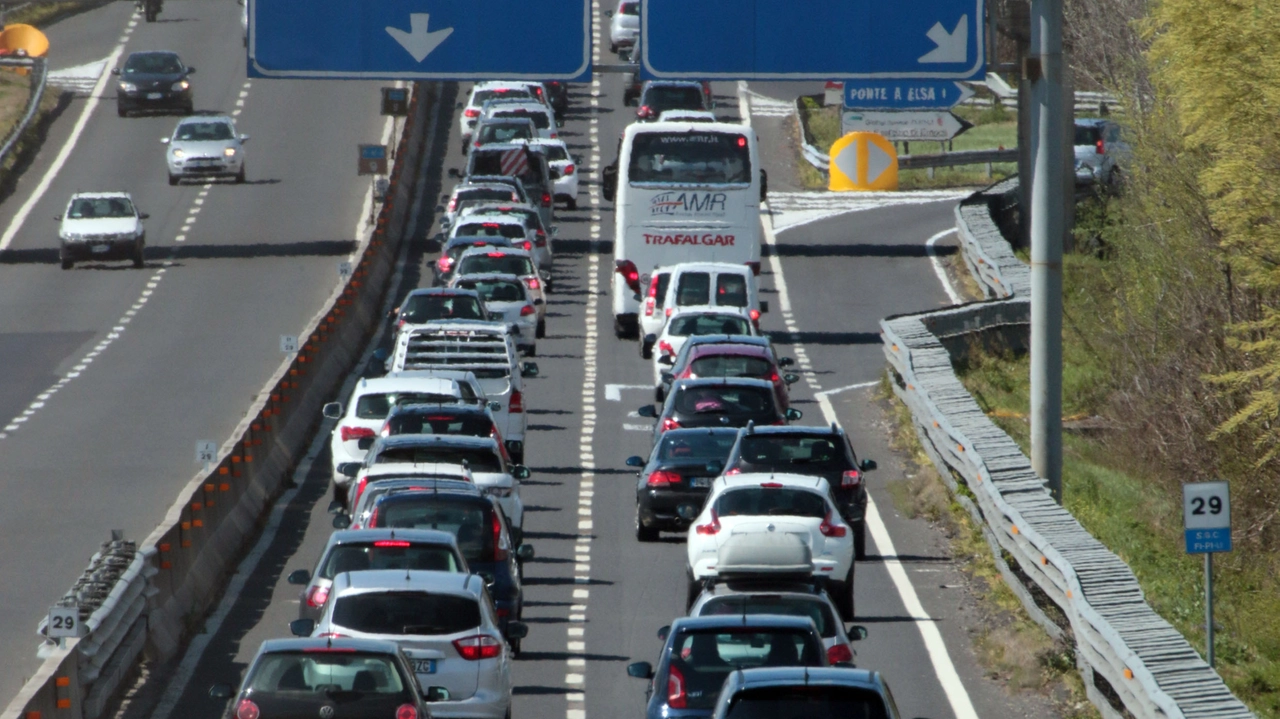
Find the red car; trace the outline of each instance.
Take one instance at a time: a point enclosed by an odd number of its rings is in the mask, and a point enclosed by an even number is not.
[[[773,384],[779,408],[784,412],[789,406],[789,386],[800,378],[793,373],[782,374],[769,349],[763,346],[739,344],[708,344],[694,347],[690,350],[684,363],[662,374],[662,395],[666,395],[674,380],[716,377],[739,377],[766,380]]]

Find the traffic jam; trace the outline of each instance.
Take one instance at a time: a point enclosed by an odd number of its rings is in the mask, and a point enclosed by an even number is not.
[[[236,687],[221,683],[208,691],[236,719],[306,716],[511,719],[515,670],[525,638],[540,625],[525,623],[525,564],[535,559],[522,487],[534,474],[525,462],[533,406],[527,387],[539,374],[537,347],[555,321],[557,213],[578,210],[584,168],[560,133],[572,100],[564,82],[490,81],[470,86],[456,120],[465,167],[441,198],[439,254],[429,259],[429,281],[402,297],[388,319],[391,340],[347,396],[324,406],[323,416],[335,423],[328,446],[332,469],[331,533],[320,554],[286,575],[297,591],[298,613],[286,636],[264,642]],[[625,458],[626,472],[635,472],[633,555],[683,537],[685,616],[671,617],[654,657],[626,665],[626,675],[644,682],[647,705],[617,709],[659,717],[900,717],[885,679],[872,668],[858,668],[854,646],[867,630],[854,623],[856,565],[867,553],[865,478],[877,463],[859,455],[839,425],[809,422],[789,398],[795,360],[781,355],[759,324],[770,304],[761,298],[761,204],[769,192],[752,127],[716,117],[708,83],[648,80],[633,91],[638,110],[617,144],[617,158],[599,172],[600,194],[614,209],[609,295],[615,340],[632,346],[649,367],[630,382],[651,389],[652,400],[633,413],[653,423],[649,453]],[[621,0],[611,13],[610,44],[623,53],[635,43],[638,2]]]

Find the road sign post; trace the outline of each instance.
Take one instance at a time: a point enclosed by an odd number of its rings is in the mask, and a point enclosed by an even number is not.
[[[1228,552],[1232,550],[1229,487],[1226,481],[1184,483],[1183,488],[1184,523],[1186,551],[1190,554],[1204,554],[1206,658],[1208,665],[1214,666],[1214,646],[1212,557],[1215,552]]]

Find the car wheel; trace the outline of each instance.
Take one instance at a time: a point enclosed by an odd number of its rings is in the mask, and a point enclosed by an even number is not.
[[[844,582],[836,583],[832,585],[836,595],[833,599],[837,609],[842,619],[847,622],[853,621],[855,617],[855,610],[853,593],[854,587],[854,572],[852,566]]]
[[[537,357],[537,352],[536,345],[532,345],[527,347],[524,354],[528,357]]]
[[[653,345],[642,340],[640,344],[640,356],[644,359],[651,360],[652,358]]]
[[[536,326],[535,337],[539,339],[545,338],[546,334],[546,324],[545,320],[539,320]]]
[[[194,113],[194,105],[189,103],[183,107],[183,114],[189,116]]]
[[[333,484],[333,492],[334,500],[340,502],[343,507],[350,509],[348,502],[348,489],[336,483]]]
[[[691,572],[687,572],[686,611],[687,614],[691,609],[702,589],[702,583],[694,578]]]
[[[118,117],[128,117],[128,111],[122,106],[118,105],[117,109],[117,113]]]
[[[463,141],[460,145],[460,152],[465,156],[467,155],[469,143],[467,141]]]
[[[611,43],[610,47],[610,51],[614,54],[616,55],[618,52],[618,45],[615,43]]]
[[[517,464],[524,464],[524,454],[523,449],[519,451],[510,452],[512,463]]]
[[[180,177],[171,173],[168,176],[168,183],[170,186],[174,186],[179,185]]]
[[[855,559],[863,562],[866,558],[866,530],[865,521],[859,523],[853,535],[855,554]]]
[[[74,264],[73,260],[63,258],[61,261],[61,268],[64,270],[68,270],[72,268]]]
[[[654,392],[655,401],[662,404],[665,400],[665,394],[664,389],[662,385],[656,385]]]
[[[635,516],[635,532],[637,541],[643,543],[654,542],[658,540],[660,534],[658,530],[644,526],[641,519],[640,512],[640,506],[637,501]]]
[[[517,657],[521,654],[522,639],[508,639],[511,648],[513,657]],[[508,710],[507,717],[509,719],[510,715],[510,710]]]
[[[576,198],[569,198],[566,203],[567,210],[578,210]]]
[[[144,254],[144,245],[140,240],[136,245],[132,257],[132,263],[134,268],[143,268],[145,259]]]
[[[246,169],[243,162],[239,171],[235,177],[235,182],[238,184],[243,184],[246,180]]]

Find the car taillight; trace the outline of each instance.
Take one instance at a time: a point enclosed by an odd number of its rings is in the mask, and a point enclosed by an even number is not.
[[[453,645],[463,659],[471,661],[498,657],[502,650],[502,641],[490,635],[475,635],[475,636],[458,639],[453,641]]]
[[[396,719],[418,719],[418,713],[416,707],[411,704],[404,704],[396,709]]]
[[[674,355],[675,353],[672,345],[666,340],[663,340],[658,343],[658,349],[661,353],[666,354]]]
[[[350,495],[350,499],[349,503],[352,508],[356,507],[361,496],[367,485],[368,480],[368,476],[362,476],[357,482],[354,490]]]
[[[550,207],[552,204],[552,194],[544,192],[542,196],[542,206],[546,207]]]
[[[856,487],[860,485],[862,481],[860,471],[855,469],[843,472],[841,482],[841,486],[846,488],[851,487]]]
[[[370,514],[367,526],[369,528],[374,528],[378,527],[378,518],[379,510],[375,507]]]
[[[712,509],[710,515],[711,520],[708,524],[696,525],[695,530],[697,534],[704,535],[715,535],[720,531],[721,526],[718,520],[718,515],[714,509]]]
[[[411,546],[411,542],[402,540],[379,540],[374,542],[374,547],[381,548],[407,548]]]
[[[494,258],[499,258],[504,256],[504,253],[500,252],[488,252],[485,257]]]
[[[758,260],[754,262],[749,262],[745,263],[752,271],[754,275],[758,276],[760,274],[761,264]]]
[[[635,292],[639,292],[639,273],[635,264],[630,260],[615,260],[615,270],[619,273],[630,288]]]
[[[547,237],[545,232],[540,230],[536,232],[535,242],[536,247],[545,247],[547,243]]]
[[[649,106],[645,105],[641,106],[637,112],[638,117],[644,118],[648,118],[653,116],[653,110]]]
[[[507,560],[509,555],[509,549],[504,541],[501,521],[496,510],[491,515],[491,529],[494,551],[493,560],[496,562],[502,562]]]
[[[536,310],[533,305],[524,305],[520,311],[520,316],[529,316],[534,314]]]
[[[777,372],[770,373],[768,380],[776,385],[778,383],[782,380]]]
[[[650,474],[647,480],[647,486],[652,487],[667,487],[674,484],[675,485],[681,484],[683,478],[678,473],[664,470],[659,470]]]
[[[529,289],[538,290],[541,286],[539,279],[535,277],[529,277],[524,280],[526,284]]]
[[[317,638],[346,638],[348,635],[343,634],[335,632],[326,632],[318,635],[317,634]]]
[[[674,665],[669,667],[667,687],[668,697],[667,702],[669,708],[678,709],[683,709],[687,708],[687,697],[685,689],[685,679],[682,672]]]
[[[566,176],[572,175],[576,172],[576,167],[574,164],[570,164],[565,167],[563,174]]]
[[[661,431],[668,431],[668,430],[680,428],[680,423],[673,418],[668,417],[663,419],[661,426]]]
[[[838,538],[846,536],[847,530],[846,526],[832,523],[832,514],[829,510],[824,517],[822,522],[819,526],[820,532],[825,536]]]
[[[645,304],[645,315],[650,317],[654,314],[656,302],[655,298],[651,297],[647,298]]]
[[[307,603],[310,607],[317,608],[323,607],[327,600],[329,592],[329,587],[325,586],[314,586],[309,591],[307,597]]]
[[[364,427],[342,426],[340,429],[340,434],[342,441],[352,441],[364,438],[374,438],[375,432],[372,428]]]
[[[510,614],[510,610],[505,608],[497,608],[496,611],[497,615],[500,619],[508,617]]]
[[[853,655],[851,650],[847,644],[842,643],[838,643],[827,649],[827,656],[829,664],[834,665],[842,663],[853,663]]]
[[[513,390],[509,402],[509,413],[523,413],[523,402],[522,393],[517,390]]]
[[[480,113],[479,109],[475,108],[468,108],[464,110],[464,116],[468,118],[473,118],[478,117]]]
[[[236,719],[259,719],[260,713],[259,709],[255,703],[249,699],[243,699],[237,704]]]
[[[554,132],[553,131],[550,135],[550,139],[556,139],[558,138],[558,134]]]
[[[756,309],[751,309],[749,312],[749,317],[753,322],[757,322],[761,315],[760,311]]]
[[[437,262],[437,267],[441,273],[445,273],[449,272],[454,262],[454,259],[444,254]]]
[[[458,201],[456,197],[451,197],[447,207],[447,211],[451,213],[455,211],[457,208]]]
[[[728,470],[724,472],[724,476],[732,476],[736,475],[741,474],[742,470],[736,467]]]
[[[1105,143],[1103,139],[1099,138],[1095,143],[1095,147],[1096,153],[1100,155],[1105,153]]]
[[[525,240],[518,246],[526,251],[531,251],[533,246],[529,240]]]

